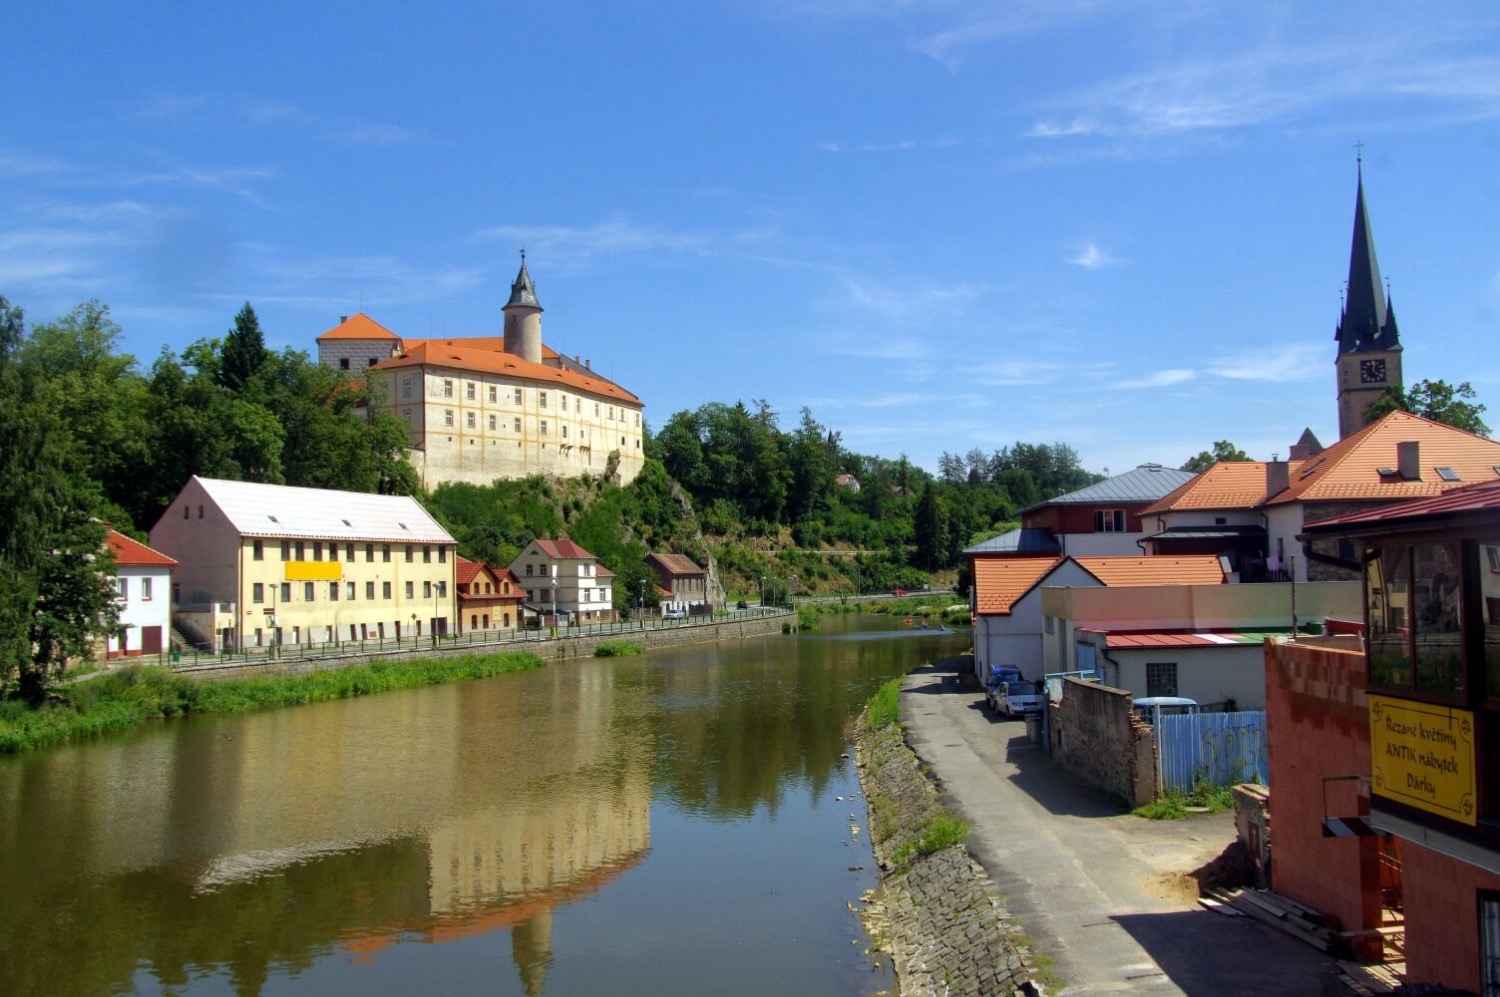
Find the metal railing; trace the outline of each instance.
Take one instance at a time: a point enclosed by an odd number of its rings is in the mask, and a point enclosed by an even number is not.
[[[226,648],[217,652],[203,647],[110,659],[106,666],[154,665],[181,668],[210,664],[259,663],[274,661],[301,661],[405,651],[444,650],[463,648],[521,649],[530,644],[560,639],[596,636],[628,636],[634,633],[689,628],[727,621],[789,614],[789,610],[777,607],[754,607],[743,610],[730,610],[678,619],[643,618],[605,623],[469,631],[461,633],[416,635],[333,640],[321,642]]]

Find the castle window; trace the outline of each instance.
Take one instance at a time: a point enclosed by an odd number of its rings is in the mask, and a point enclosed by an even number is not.
[[[443,384],[443,397],[453,397],[454,391],[454,385],[452,379],[444,379]]]
[[[466,427],[469,429],[474,429],[476,424],[475,418],[475,413],[471,411],[466,414]]]
[[[466,382],[466,398],[473,401],[476,397],[476,385],[472,382]]]
[[[523,403],[523,395],[521,387],[514,390],[514,400],[515,404],[520,405]]]
[[[542,390],[538,392],[538,401],[539,407],[547,407],[547,391]]]
[[[497,415],[491,414],[488,418],[488,427],[490,431],[495,431],[497,428]]]
[[[344,370],[350,370],[350,363],[349,358],[345,357],[340,359],[339,364],[340,368]]]
[[[548,431],[548,425],[547,420],[540,420],[540,435],[547,435]]]
[[[488,399],[491,404],[497,402],[497,387],[491,384],[488,389]]]
[[[403,398],[410,398],[412,394],[413,378],[409,375],[403,378],[402,394]]]
[[[454,412],[450,409],[445,409],[445,427],[454,427]]]
[[[514,430],[516,433],[520,433],[522,429],[521,423],[521,419],[518,417],[514,419]]]

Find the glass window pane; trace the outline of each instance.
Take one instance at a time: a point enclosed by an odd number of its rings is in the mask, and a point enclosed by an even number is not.
[[[1480,595],[1479,601],[1483,626],[1486,693],[1490,698],[1500,698],[1500,538],[1483,539],[1474,545],[1474,549],[1479,560],[1478,569],[1475,574],[1479,581]]]
[[[1409,590],[1410,572],[1409,548],[1402,546],[1380,548],[1376,557],[1367,564],[1367,595],[1370,625],[1370,683],[1374,686],[1391,686],[1410,688],[1412,683],[1408,625],[1410,606]]]
[[[1463,692],[1462,645],[1459,612],[1459,556],[1457,543],[1420,544],[1413,548],[1416,646],[1416,684],[1418,691],[1450,694]]]

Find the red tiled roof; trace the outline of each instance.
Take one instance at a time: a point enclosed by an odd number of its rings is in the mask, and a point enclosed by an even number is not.
[[[1243,462],[1220,462],[1177,488],[1141,512],[1142,516],[1171,511],[1249,509],[1257,508],[1267,496],[1267,462],[1247,461]],[[1294,478],[1303,461],[1289,461],[1289,470]]]
[[[1009,615],[1015,603],[1062,563],[1063,559],[1054,557],[1009,557],[1005,558],[976,558],[973,563],[977,613],[985,615]]]
[[[361,312],[346,319],[317,337],[315,341],[346,340],[398,340],[396,334],[377,323],[367,315]]]
[[[479,562],[474,562],[457,554],[456,558],[455,577],[456,583],[461,585],[470,583],[485,566]]]
[[[1291,477],[1290,487],[1266,502],[1267,506],[1302,501],[1403,500],[1437,495],[1463,483],[1495,480],[1500,462],[1500,443],[1407,413],[1391,412],[1306,461]],[[1420,480],[1406,480],[1396,475],[1381,475],[1381,469],[1398,467],[1397,443],[1418,442]],[[1437,475],[1436,467],[1450,467],[1461,480],[1447,483]]]
[[[594,555],[572,541],[568,539],[551,540],[538,538],[535,542],[545,555],[554,559],[596,559]]]
[[[615,573],[600,563],[595,569],[595,576],[598,578],[612,578],[617,577]]]
[[[575,390],[640,405],[639,398],[618,385],[603,378],[541,363],[533,363],[513,354],[455,345],[446,345],[443,341],[427,340],[407,350],[404,355],[375,364],[374,369],[391,370],[423,366],[497,374],[565,385]]]
[[[1221,584],[1225,579],[1218,557],[1214,555],[1188,555],[1174,556],[1158,555],[1154,556],[1121,556],[1077,557],[1071,559],[1108,587],[1149,586],[1175,584]]]
[[[1392,522],[1420,519],[1432,516],[1478,513],[1488,511],[1500,512],[1500,478],[1454,487],[1438,496],[1390,505],[1307,524],[1313,526],[1349,525]]]
[[[170,567],[179,564],[176,560],[111,529],[107,535],[107,543],[115,558],[117,566],[165,566]]]

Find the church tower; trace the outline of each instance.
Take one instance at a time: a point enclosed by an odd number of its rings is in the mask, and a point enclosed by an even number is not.
[[[510,298],[504,308],[504,349],[506,353],[512,354],[534,363],[542,363],[541,320],[542,308],[538,301],[533,283],[525,264],[524,249],[521,254],[521,267],[512,285]]]
[[[1336,362],[1340,438],[1347,437],[1367,424],[1362,412],[1390,386],[1403,387],[1401,364],[1402,353],[1395,314],[1383,288],[1363,190],[1361,161],[1358,184],[1348,284],[1343,310],[1335,335],[1338,344]]]

